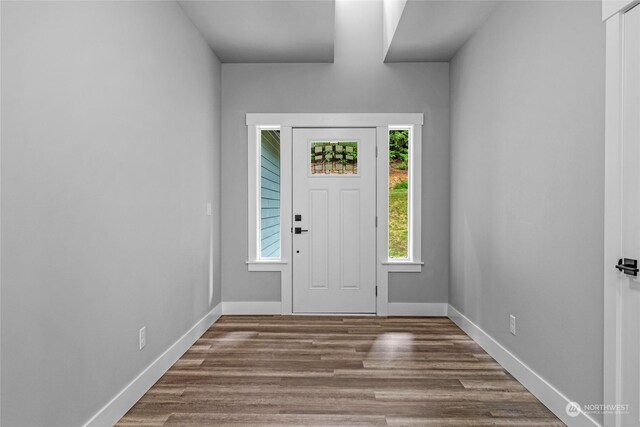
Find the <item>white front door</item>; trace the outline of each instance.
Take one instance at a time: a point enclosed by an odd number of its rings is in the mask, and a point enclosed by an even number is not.
[[[376,279],[376,129],[350,129],[293,129],[293,136],[293,284],[293,313],[376,313],[375,283]]]
[[[621,409],[617,410],[616,426],[640,426],[640,277],[637,272],[637,263],[640,259],[640,66],[640,5],[624,14],[623,82],[622,153],[621,161],[622,175],[622,208],[620,238],[621,246],[619,254],[621,259],[618,276],[618,296],[616,300],[617,332],[617,345],[619,349],[619,370],[616,375],[617,379],[617,398],[615,403],[628,406],[628,411]],[[604,268],[613,268],[608,265]]]

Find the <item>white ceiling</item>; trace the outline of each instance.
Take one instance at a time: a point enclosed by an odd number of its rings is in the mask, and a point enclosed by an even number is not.
[[[408,0],[405,5],[385,55],[385,62],[449,62],[459,49],[487,18],[499,2],[493,1],[476,0],[466,1],[456,0],[444,1]]]
[[[334,54],[334,26],[335,4],[334,0],[268,0],[215,0],[211,1],[180,1],[178,2],[222,62],[234,63],[243,62],[249,63],[264,62],[333,62]]]

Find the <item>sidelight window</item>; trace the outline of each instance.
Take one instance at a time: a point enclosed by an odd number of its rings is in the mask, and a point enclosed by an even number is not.
[[[281,169],[280,152],[280,129],[263,129],[259,130],[260,144],[260,163],[259,208],[260,216],[259,237],[260,259],[266,259],[281,258],[281,226],[280,222],[281,196],[280,174]]]
[[[410,167],[411,163],[410,154],[410,146],[411,128],[389,128],[389,160],[388,164],[389,178],[388,198],[389,230],[389,237],[388,255],[389,259],[406,260],[410,259],[410,215],[411,211]]]

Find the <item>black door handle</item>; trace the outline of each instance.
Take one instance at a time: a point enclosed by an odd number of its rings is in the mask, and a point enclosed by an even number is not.
[[[300,234],[304,232],[308,232],[308,230],[304,229],[303,229],[300,227],[295,227],[294,232],[296,234]]]
[[[633,259],[624,258],[619,260],[618,264],[614,267],[621,272],[623,272],[628,275],[637,276],[639,271],[638,264],[637,260]]]

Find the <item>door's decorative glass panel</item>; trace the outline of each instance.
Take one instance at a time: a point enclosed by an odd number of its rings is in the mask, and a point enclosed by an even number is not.
[[[409,129],[395,129],[389,131],[389,243],[389,251],[388,255],[390,259],[409,259],[409,151]]]
[[[311,175],[358,175],[358,143],[354,141],[343,142],[321,141],[311,143],[310,157],[311,171]]]
[[[260,178],[261,182],[260,195],[260,211],[261,215],[260,232],[260,258],[280,258],[281,254],[280,205],[280,130],[261,130],[260,163]]]

